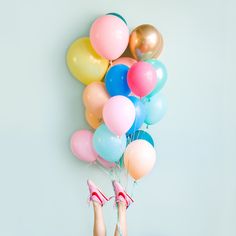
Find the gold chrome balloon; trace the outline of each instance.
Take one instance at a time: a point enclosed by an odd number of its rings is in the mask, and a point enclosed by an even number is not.
[[[163,48],[163,39],[161,33],[153,26],[148,24],[144,24],[137,27],[133,30],[130,36],[130,39],[129,44],[130,50],[134,58],[138,60],[145,60],[153,58],[157,58],[160,54]]]
[[[79,80],[84,84],[87,85],[93,82],[102,80],[107,70],[109,63],[110,62],[106,59],[97,54],[93,48],[90,42],[90,39],[85,37],[86,38],[80,38],[73,42],[68,50],[67,55],[67,64],[70,71],[75,78]]]

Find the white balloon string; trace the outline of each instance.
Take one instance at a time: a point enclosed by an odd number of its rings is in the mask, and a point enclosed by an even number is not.
[[[95,164],[102,172],[109,176],[110,179],[113,180],[113,177],[111,171],[106,170],[105,167],[103,167],[100,163],[96,161]]]
[[[132,189],[131,192],[131,196],[130,194],[131,198],[133,198],[136,185],[138,184],[137,181],[133,181]]]

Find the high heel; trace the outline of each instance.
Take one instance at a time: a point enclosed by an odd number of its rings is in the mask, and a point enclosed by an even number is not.
[[[88,202],[94,202],[94,201],[98,203],[102,206],[108,201],[111,199],[107,197],[106,197],[104,193],[103,194],[99,188],[97,188],[97,187],[91,180],[87,180],[87,182],[89,190],[90,195],[88,200],[90,201]]]
[[[126,208],[127,208],[131,205],[130,204],[134,202],[134,200],[128,195],[120,184],[115,180],[113,181],[112,182],[115,194],[115,202],[117,203],[122,202],[126,204]]]

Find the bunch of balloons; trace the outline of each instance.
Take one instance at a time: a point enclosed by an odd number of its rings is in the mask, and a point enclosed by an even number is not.
[[[85,108],[85,117],[89,125],[95,130],[94,133],[88,130],[81,130],[74,133],[71,139],[71,148],[74,155],[81,160],[92,163],[97,161],[106,168],[124,167],[136,181],[152,170],[156,159],[156,152],[154,148],[154,142],[150,134],[140,128],[143,124],[152,125],[160,121],[166,112],[167,104],[166,99],[160,91],[167,81],[167,73],[165,65],[157,59],[163,48],[163,39],[161,34],[154,26],[146,24],[138,26],[130,33],[125,19],[120,15],[116,13],[110,13],[97,18],[92,25],[90,31],[90,37],[86,37],[80,38],[73,42],[69,48],[67,54],[67,64],[72,75],[86,86],[83,92],[83,101]],[[127,48],[131,51],[132,57],[121,57]]]

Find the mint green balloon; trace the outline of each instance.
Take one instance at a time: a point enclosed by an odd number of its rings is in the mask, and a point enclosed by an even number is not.
[[[148,125],[152,125],[159,122],[164,116],[166,114],[167,108],[167,100],[163,93],[158,93],[156,94],[150,98],[148,98],[146,97],[142,99],[142,101],[144,104],[146,113],[146,117],[144,123]]]
[[[149,63],[155,68],[157,75],[158,81],[156,86],[152,92],[145,97],[147,97],[149,98],[156,94],[160,92],[160,91],[164,86],[167,80],[167,70],[164,64],[158,60],[154,59],[149,59],[145,61]]]
[[[124,151],[125,151],[127,139],[126,140],[126,135],[121,135],[123,136],[119,137],[110,131],[105,124],[101,124],[96,130],[93,137],[93,146],[98,155],[104,159],[110,162],[118,162],[122,156]]]

